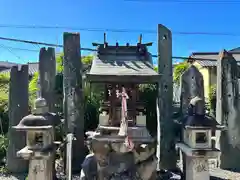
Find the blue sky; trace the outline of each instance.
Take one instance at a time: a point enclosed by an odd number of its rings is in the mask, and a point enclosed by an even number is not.
[[[63,26],[85,28],[131,29],[144,30],[157,30],[157,24],[161,23],[169,28],[173,31],[173,56],[187,56],[194,51],[219,51],[224,48],[229,49],[240,46],[240,36],[218,36],[196,35],[180,35],[175,32],[214,32],[235,33],[240,35],[240,25],[239,21],[240,17],[239,11],[240,7],[240,2],[219,3],[207,2],[198,2],[193,2],[194,0],[187,2],[165,2],[149,0],[139,2],[119,0],[43,0],[36,1],[29,0],[0,0],[1,4],[0,9],[0,26],[5,24],[16,25]],[[64,31],[71,31],[62,29],[30,29],[8,28],[0,27],[0,37],[6,37],[45,42],[62,44],[62,35]],[[39,46],[35,45],[11,42],[0,40],[0,60],[25,63],[27,62],[38,61],[38,51],[27,51],[5,48],[10,47],[34,50],[39,50]],[[110,44],[117,41],[121,44],[128,42],[136,45],[140,31],[136,33],[125,33],[107,32],[107,39]],[[92,42],[103,42],[103,32],[98,32],[80,31],[81,35],[81,46],[84,47],[92,48]],[[150,41],[154,43],[150,50],[153,54],[157,54],[157,34],[153,33],[147,34],[143,33],[143,42],[148,42]],[[59,48],[55,51],[62,51]],[[83,52],[85,55],[89,52]]]

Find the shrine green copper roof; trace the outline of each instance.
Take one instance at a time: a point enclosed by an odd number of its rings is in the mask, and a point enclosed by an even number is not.
[[[158,82],[160,76],[154,69],[152,61],[151,54],[147,50],[144,56],[140,54],[137,46],[112,46],[104,48],[100,46],[99,50],[96,56],[94,57],[90,72],[87,75],[87,79],[91,82],[125,82],[146,83],[153,83]]]

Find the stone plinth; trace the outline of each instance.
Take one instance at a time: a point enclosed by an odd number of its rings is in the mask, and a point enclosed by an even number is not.
[[[106,178],[109,179],[116,179],[120,177],[125,179],[138,180],[145,180],[156,179],[156,169],[155,146],[154,141],[149,134],[146,127],[128,127],[128,137],[124,136],[120,136],[116,133],[119,131],[119,127],[99,126],[96,132],[92,132],[90,136],[90,149],[92,152],[92,154],[87,156],[82,166],[81,179],[84,180],[84,178],[89,179],[99,178],[101,180]],[[127,144],[130,144],[131,148],[127,147]]]
[[[186,180],[210,180],[210,176],[208,159],[213,158],[217,158],[219,155],[220,151],[216,149],[197,149],[191,148],[187,145],[183,143],[179,143],[178,142],[177,147],[181,149],[181,151],[185,154],[186,168],[185,176]]]

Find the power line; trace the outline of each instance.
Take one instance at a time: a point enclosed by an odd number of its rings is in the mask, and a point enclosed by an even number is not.
[[[20,56],[17,55],[13,52],[12,51],[10,48],[6,47],[5,46],[1,44],[0,47],[7,50],[16,57],[20,60],[21,60]]]
[[[4,24],[0,24],[0,28],[11,28],[30,29],[60,29],[65,30],[80,31],[99,32],[105,32],[124,33],[136,33],[153,34],[157,34],[157,31],[155,30],[137,29],[125,29],[107,28],[87,28],[79,27],[61,26],[52,26],[30,25],[16,25]],[[171,33],[179,35],[201,35],[220,36],[240,36],[240,34],[228,32],[196,32],[174,31]]]
[[[138,30],[130,29],[125,29],[107,28],[87,28],[79,27],[61,26],[45,26],[37,25],[39,26],[27,25],[16,25],[4,24],[0,24],[0,28],[11,28],[28,29],[58,29],[67,30],[84,31],[102,32],[117,32],[121,33],[126,32],[130,32],[137,33],[142,32],[152,34],[156,34],[156,31],[152,30],[144,30],[136,29]]]
[[[15,50],[25,51],[34,52],[39,52],[39,50],[31,49],[21,48],[8,46],[1,44],[0,45],[1,46],[3,46],[10,49]]]
[[[16,39],[10,38],[0,37],[0,41],[1,40],[13,41],[18,42],[31,44],[35,44],[48,46],[55,47],[59,47],[63,48],[63,45],[48,43],[32,41],[26,40]],[[182,56],[172,56],[172,59],[180,59],[184,60],[189,59],[197,60],[201,60],[216,61],[214,60],[213,60],[205,58],[186,57]],[[31,51],[40,52],[37,50],[27,49],[11,47],[10,46],[6,46],[4,47],[9,49],[22,50]],[[79,50],[83,50],[95,52],[97,51],[96,49],[86,48],[82,48]],[[152,55],[152,57],[156,58],[160,55]],[[0,45],[1,47],[1,43]],[[3,44],[2,46],[4,46]]]
[[[48,43],[34,41],[24,40],[19,39],[11,38],[0,37],[0,40],[12,41],[17,42],[26,43],[30,44],[43,45],[53,47],[59,47],[63,48],[63,45]],[[80,48],[80,50],[87,51],[97,51],[96,49],[86,48]]]

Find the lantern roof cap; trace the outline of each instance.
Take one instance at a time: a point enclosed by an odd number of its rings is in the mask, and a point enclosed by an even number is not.
[[[185,116],[182,121],[183,123],[184,128],[189,129],[217,129],[221,129],[221,125],[212,117],[205,115],[187,115],[189,116]]]
[[[205,104],[204,99],[198,96],[192,98],[189,105],[188,112],[187,116],[184,117],[182,121],[184,128],[193,129],[222,129],[222,126],[212,117],[205,114]]]
[[[51,119],[41,115],[35,115],[31,114],[27,116],[26,116],[23,118],[22,119],[17,126],[14,126],[13,128],[21,130],[45,130],[49,129],[53,127],[52,125],[52,121]]]

